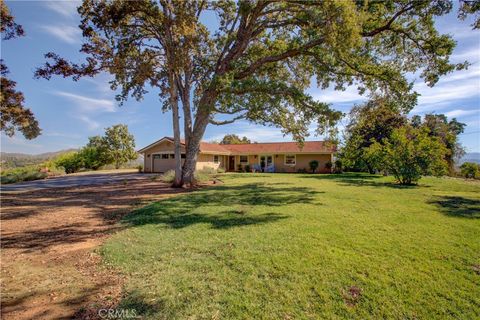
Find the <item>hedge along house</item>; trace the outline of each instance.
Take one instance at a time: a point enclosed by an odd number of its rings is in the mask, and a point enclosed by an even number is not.
[[[331,171],[327,164],[333,162],[333,156],[336,148],[322,141],[306,141],[302,148],[295,142],[254,143],[250,144],[238,144],[224,145],[202,142],[201,141],[197,164],[197,170],[205,168],[211,168],[215,169],[222,168],[228,171],[235,171],[244,170],[247,165],[254,171],[263,172],[296,172],[304,170],[309,170],[309,161],[316,160],[320,163],[317,172],[329,173]],[[174,151],[174,143],[173,138],[165,137],[137,151],[144,155],[144,171],[161,173],[169,170],[173,170],[175,166]],[[182,160],[182,164],[185,157],[185,148],[182,140],[181,152]]]

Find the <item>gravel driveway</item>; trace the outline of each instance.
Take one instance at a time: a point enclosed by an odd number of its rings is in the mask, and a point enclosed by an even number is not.
[[[2,185],[1,188],[2,193],[7,192],[22,192],[55,188],[76,187],[94,185],[100,185],[134,180],[135,181],[149,179],[153,174],[139,173],[104,173],[102,174],[74,175],[69,175],[40,180],[30,181],[11,184]]]

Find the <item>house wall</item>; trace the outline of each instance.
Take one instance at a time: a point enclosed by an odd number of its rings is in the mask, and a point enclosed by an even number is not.
[[[332,161],[332,154],[296,154],[296,164],[292,166],[284,164],[284,154],[273,154],[273,161],[276,172],[296,172],[300,169],[305,169],[309,172],[309,162],[316,159],[319,163],[318,172],[322,172],[325,173],[330,171],[325,169],[325,164],[330,161]],[[154,153],[173,153],[173,142],[166,140],[159,144],[148,149],[144,153],[144,172],[152,172],[152,158]],[[223,155],[219,155],[219,163],[214,163],[214,154],[206,154],[203,153],[199,154],[196,169],[199,170],[209,167],[217,170],[219,167],[226,168],[228,163],[228,156]],[[259,164],[260,155],[248,155],[248,163],[252,169],[255,164]],[[162,163],[174,169],[175,161],[174,159],[164,159]],[[232,171],[236,171],[240,162],[240,155],[235,155],[235,168],[227,168]],[[182,145],[181,149],[184,154],[185,149]],[[156,165],[156,168],[161,167]]]
[[[159,144],[152,147],[148,149],[144,152],[144,172],[152,172],[152,166],[153,154],[158,153],[166,152],[173,153],[174,151],[174,146],[172,142],[167,140],[166,140],[164,141],[163,141]],[[174,169],[174,159],[169,159],[165,161],[167,161],[172,164],[172,169]],[[181,145],[181,153],[185,153],[185,148]]]
[[[219,159],[219,163],[214,163],[214,154],[204,154],[200,153],[198,157],[196,166],[196,170],[200,170],[206,168],[214,168],[215,170],[219,168],[220,167],[225,168],[225,156],[223,155],[218,155]]]
[[[325,164],[330,161],[332,161],[332,154],[296,154],[296,164],[292,166],[293,165],[284,165],[284,158],[285,154],[273,154],[273,161],[275,168],[275,172],[296,172],[300,169],[305,169],[309,172],[309,162],[313,160],[318,160],[319,164],[318,172],[329,173],[330,171],[325,169]],[[248,155],[248,163],[252,169],[255,164],[259,164],[260,155],[254,156],[256,155]],[[236,154],[235,159],[235,166],[234,170],[228,169],[232,171],[237,171],[238,165],[240,162],[240,156]],[[246,165],[242,163],[243,168]]]
[[[319,166],[317,170],[318,172],[325,173],[330,173],[330,170],[326,169],[325,166],[327,162],[332,161],[332,155],[330,154],[297,154],[296,159],[295,172],[299,169],[305,169],[310,172],[309,162],[313,160],[317,160],[319,162]],[[282,158],[282,162],[283,164],[283,160]]]

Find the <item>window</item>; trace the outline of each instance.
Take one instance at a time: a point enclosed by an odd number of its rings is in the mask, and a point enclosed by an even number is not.
[[[287,155],[289,154],[285,155],[285,165],[295,165],[296,163],[296,155],[294,154]]]
[[[168,159],[169,157],[169,155],[167,154],[161,154],[161,159]]]
[[[241,154],[240,159],[240,163],[248,163],[248,156],[242,156]]]
[[[219,156],[218,155],[214,155],[214,163],[219,163]]]
[[[159,154],[153,154],[153,159],[160,159],[161,155]]]
[[[169,158],[171,159],[175,159],[175,154],[169,154]]]
[[[181,159],[185,159],[186,158],[186,154],[181,154]]]

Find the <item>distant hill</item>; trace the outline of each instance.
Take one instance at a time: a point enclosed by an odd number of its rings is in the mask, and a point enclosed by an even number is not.
[[[10,168],[21,167],[29,165],[36,165],[65,153],[74,151],[78,151],[78,149],[66,149],[62,150],[53,152],[49,152],[33,155],[32,154],[14,153],[0,152],[0,156],[2,167]]]
[[[75,151],[79,151],[79,149],[67,149],[59,151],[50,152],[33,155],[32,154],[14,153],[0,152],[1,166],[3,169],[10,168],[14,168],[27,166],[32,165],[37,165],[54,158],[62,154]],[[139,155],[139,157],[135,160],[130,161],[122,167],[131,168],[136,167],[139,165],[143,165],[143,155]],[[115,167],[112,165],[108,165],[103,168],[109,169],[113,169]]]
[[[474,152],[470,153],[466,153],[462,159],[461,159],[460,163],[468,162],[472,162],[479,163],[480,165],[480,152]]]

